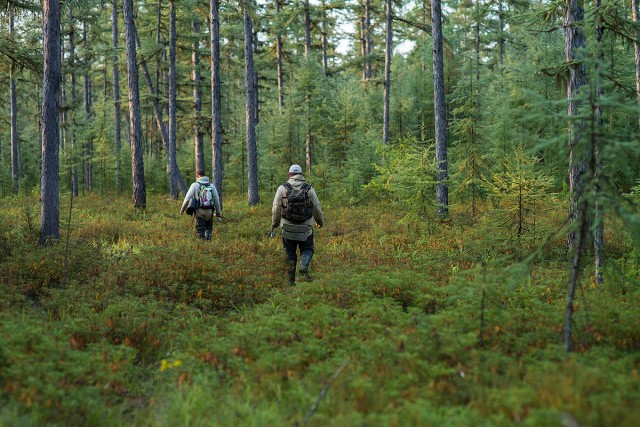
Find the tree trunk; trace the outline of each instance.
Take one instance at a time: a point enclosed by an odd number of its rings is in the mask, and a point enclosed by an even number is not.
[[[193,91],[194,103],[194,146],[196,170],[205,170],[203,139],[203,133],[200,125],[202,106],[202,89],[200,85],[201,79],[199,51],[200,45],[200,23],[198,18],[193,18],[191,23],[194,34],[194,39],[192,47],[192,60],[193,70],[192,75],[194,87]]]
[[[69,113],[70,117],[69,122],[69,136],[71,151],[71,168],[72,192],[74,197],[77,197],[79,189],[77,168],[78,158],[78,153],[76,152],[75,135],[75,119],[76,91],[75,57],[75,32],[73,11],[69,7],[69,23],[70,27],[69,38],[69,67],[70,71],[71,99],[69,109]]]
[[[442,17],[441,4],[440,0],[432,0],[432,29],[433,51],[433,70],[434,92],[435,132],[436,158],[437,177],[436,194],[436,210],[439,215],[448,215],[448,183],[447,185],[448,173],[446,135],[447,126],[446,119],[446,111],[444,91],[443,50]]]
[[[128,77],[129,99],[129,113],[131,149],[132,184],[134,209],[146,209],[146,193],[144,171],[143,151],[142,140],[142,128],[140,110],[138,79],[138,68],[136,54],[136,33],[132,0],[124,0],[123,3],[125,32],[126,36],[126,50]]]
[[[388,144],[389,140],[389,127],[390,105],[391,66],[392,54],[392,0],[385,0],[386,6],[386,24],[385,69],[383,103],[383,144]]]
[[[635,75],[636,93],[638,105],[640,106],[640,40],[640,31],[636,26],[634,41],[634,53]],[[632,0],[632,19],[635,24],[638,25],[639,7],[638,0]],[[640,126],[640,115],[638,120],[639,128]]]
[[[326,9],[326,5],[324,0],[322,2],[322,34],[321,38],[322,48],[322,62],[323,76],[326,78],[328,74],[327,67],[328,69],[327,60],[327,30]]]
[[[498,13],[499,35],[498,43],[499,51],[499,64],[503,66],[504,54],[504,17],[502,0],[498,0]]]
[[[252,40],[253,40],[252,18],[245,4],[244,11],[244,43],[245,65],[246,121],[246,143],[247,155],[248,177],[248,204],[251,206],[256,205],[259,201],[258,172],[258,165],[255,116],[256,102],[256,95]]]
[[[576,98],[580,93],[582,88],[587,84],[586,70],[584,64],[576,58],[577,51],[585,49],[585,40],[582,28],[584,13],[582,0],[566,0],[564,16],[565,58],[569,66],[569,79],[567,83],[567,90],[569,125],[569,137],[568,141],[569,155],[569,209],[568,218],[569,230],[567,242],[570,251],[576,248],[576,222],[580,201],[583,196],[584,184],[584,176],[586,172],[586,161],[589,157],[588,150],[583,144],[578,148],[577,143],[584,138],[584,124],[579,122],[573,123],[573,118],[579,115],[581,104]]]
[[[219,0],[210,0],[210,29],[211,41],[210,45],[211,53],[211,87],[212,109],[212,176],[214,185],[218,192],[221,210],[222,209],[223,199],[222,185],[223,179],[223,162],[222,151],[223,137],[221,103],[220,62],[219,29]]]
[[[12,170],[11,168],[12,180],[13,194],[17,196],[19,189],[19,179],[21,175],[21,171],[19,157],[19,143],[17,119],[17,97],[15,79],[15,61],[12,61],[10,65],[9,78],[10,90],[11,142],[11,158]],[[9,17],[10,35],[13,39],[14,31],[14,21],[13,6],[9,6]]]
[[[175,0],[169,0],[170,15],[169,36],[169,141],[167,155],[169,166],[170,196],[173,200],[178,200],[178,193],[176,173],[177,164],[176,153],[176,141],[177,129],[176,112],[177,108],[176,61],[176,13]]]
[[[61,76],[61,67],[60,44],[61,39],[60,22],[60,5],[58,0],[45,0],[43,4],[43,31],[44,65],[42,121],[42,154],[40,200],[41,204],[40,233],[40,244],[46,244],[52,239],[59,240],[59,139],[58,116],[58,99]]]
[[[152,105],[154,110],[157,126],[160,131],[162,141],[166,151],[168,152],[169,137],[169,133],[165,124],[162,119],[161,107],[154,89],[152,80],[146,62],[142,62],[141,64],[148,89],[151,95]],[[182,174],[176,162],[175,166],[175,170],[177,183],[184,197],[188,191]],[[141,46],[140,40],[134,26],[134,35],[138,46]],[[169,169],[169,165],[167,165],[168,171]]]
[[[365,24],[366,58],[365,64],[366,70],[366,78],[371,80],[372,76],[372,59],[371,57],[373,49],[373,42],[371,28],[371,21],[370,17],[371,13],[370,0],[365,0]]]
[[[88,56],[89,52],[89,48],[87,40],[87,24],[85,20],[83,24],[82,41],[85,51],[83,79],[84,79],[84,93],[83,106],[85,122],[87,125],[91,116],[91,85],[89,73],[89,60]],[[86,190],[91,194],[93,187],[93,141],[88,137],[85,142],[84,171],[85,169],[85,182]]]
[[[310,9],[309,0],[304,0],[304,16],[305,36],[304,55],[308,60],[311,49],[311,28]]]
[[[284,105],[283,98],[283,72],[282,49],[282,38],[280,30],[280,22],[277,29],[276,42],[277,70],[278,97],[279,112],[282,113],[282,109]],[[276,0],[276,12],[279,17],[281,10],[281,4],[282,0]]]
[[[596,284],[600,286],[603,282],[602,269],[604,263],[604,233],[603,212],[602,205],[599,199],[601,190],[600,182],[603,171],[603,166],[601,158],[601,138],[603,126],[601,101],[604,91],[600,84],[596,86],[594,111],[594,120],[595,128],[592,132],[591,163],[591,171],[594,177],[594,234],[593,238],[594,248],[595,280]],[[602,45],[603,30],[600,21],[596,21],[596,33],[597,53],[595,69],[599,83],[602,78],[600,75],[604,61],[604,57]],[[600,16],[601,0],[596,0],[595,6],[596,10],[595,16]]]
[[[367,49],[366,43],[365,18],[363,15],[360,19],[360,41],[361,45],[362,67],[362,81],[367,80]]]
[[[112,42],[114,51],[113,54],[113,91],[114,113],[114,144],[116,157],[115,168],[116,191],[119,195],[122,190],[120,163],[121,139],[121,121],[119,76],[118,61],[118,23],[117,0],[112,0]]]

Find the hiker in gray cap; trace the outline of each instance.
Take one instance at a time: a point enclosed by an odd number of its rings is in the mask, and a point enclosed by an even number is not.
[[[313,226],[315,221],[317,229],[324,225],[320,202],[315,191],[311,185],[305,181],[301,166],[295,164],[290,166],[288,176],[288,181],[278,187],[272,206],[272,237],[274,228],[282,226],[282,239],[288,270],[289,283],[294,286],[296,279],[297,249],[300,250],[299,280],[310,281],[309,266],[314,253]]]

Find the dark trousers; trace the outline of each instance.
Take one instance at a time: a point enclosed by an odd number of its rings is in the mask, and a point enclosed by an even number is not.
[[[297,262],[297,250],[299,247],[300,253],[300,270],[307,270],[314,253],[314,245],[313,234],[311,234],[306,241],[299,241],[282,238],[284,251],[286,256],[286,262],[290,269],[293,269],[294,275]]]
[[[201,239],[206,240],[211,240],[212,229],[213,221],[213,210],[211,209],[198,208],[195,213],[195,226],[196,236]]]

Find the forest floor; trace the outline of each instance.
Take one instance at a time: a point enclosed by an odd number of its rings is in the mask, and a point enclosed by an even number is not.
[[[378,204],[345,207],[328,201],[323,207],[327,227],[315,231],[316,251],[312,264],[313,281],[288,286],[280,238],[268,239],[271,197],[249,209],[243,197],[225,199],[225,223],[215,224],[212,242],[196,241],[190,217],[178,215],[180,202],[150,195],[146,213],[134,212],[129,198],[92,195],[74,200],[67,254],[68,200],[61,199],[61,242],[48,248],[37,245],[39,212],[26,198],[0,200],[0,425],[275,426],[317,425],[346,426],[552,426],[557,425],[632,426],[640,421],[640,322],[639,257],[620,227],[607,227],[608,266],[603,287],[594,287],[587,264],[577,297],[573,337],[576,351],[566,354],[562,341],[569,265],[561,235],[541,247],[543,237],[516,239],[497,226],[488,213],[472,218],[459,206],[447,221],[403,219],[396,208]],[[544,218],[549,229],[562,225],[564,208],[557,205],[557,217]],[[537,258],[522,262],[540,247]]]

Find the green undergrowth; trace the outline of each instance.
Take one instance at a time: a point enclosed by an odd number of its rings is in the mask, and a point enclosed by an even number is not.
[[[38,246],[34,215],[25,198],[0,200],[0,425],[272,426],[276,425],[397,426],[470,426],[633,425],[639,418],[640,308],[638,253],[618,226],[607,228],[607,250],[611,257],[604,287],[594,287],[586,265],[577,298],[573,337],[577,351],[567,356],[562,345],[568,262],[562,237],[552,236],[532,261],[522,262],[542,245],[542,239],[517,239],[496,228],[491,215],[472,218],[459,206],[447,220],[407,221],[405,215],[381,205],[345,207],[329,202],[324,205],[326,227],[316,231],[316,252],[312,265],[312,281],[288,287],[280,240],[266,237],[270,220],[269,200],[249,209],[242,197],[225,199],[225,223],[215,224],[212,242],[196,241],[190,217],[178,215],[179,202],[152,195],[146,213],[134,212],[127,197],[86,196],[75,200],[70,225],[66,208],[61,209],[61,241],[51,247]],[[562,217],[544,218],[547,229],[561,226]]]

